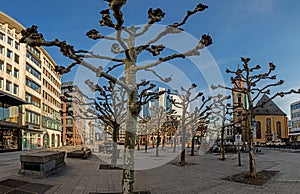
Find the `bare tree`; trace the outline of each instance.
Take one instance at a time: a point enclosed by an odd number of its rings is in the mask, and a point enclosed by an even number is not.
[[[174,90],[175,94],[179,97],[180,101],[180,102],[173,99],[170,99],[173,105],[181,110],[180,126],[182,139],[182,147],[181,154],[180,165],[183,166],[186,164],[185,160],[186,138],[187,129],[190,127],[189,126],[200,120],[206,120],[206,119],[210,113],[209,112],[212,106],[212,102],[210,105],[209,102],[214,98],[210,97],[206,98],[202,92],[200,92],[195,95],[192,94],[192,92],[197,86],[196,84],[192,84],[188,89],[183,89],[185,88],[181,87],[181,92],[177,91],[179,90]],[[199,107],[195,107],[192,113],[190,111],[192,103],[198,100],[198,98],[200,102]],[[185,93],[183,94],[180,93]]]
[[[164,124],[167,120],[167,116],[168,112],[164,108],[160,106],[161,107],[151,107],[150,110],[154,111],[154,116],[152,118],[152,125],[153,123],[156,128],[155,133],[157,135],[156,144],[156,157],[159,157],[159,148],[161,141],[163,130],[163,126]]]
[[[235,124],[231,122],[231,116],[233,112],[233,108],[230,103],[226,103],[226,105],[222,99],[221,101],[220,101],[213,106],[213,115],[216,115],[218,119],[219,117],[221,120],[221,134],[220,153],[220,160],[225,160],[225,153],[224,142],[225,130],[226,128],[234,125]],[[232,97],[228,96],[226,96],[225,95],[224,100],[230,99]]]
[[[144,70],[151,70],[151,68],[176,58],[184,58],[188,56],[196,56],[200,54],[198,51],[213,43],[209,35],[204,34],[198,44],[193,48],[184,52],[160,57],[155,61],[148,64],[142,65],[137,65],[138,57],[144,51],[150,52],[154,56],[158,56],[165,47],[164,45],[154,45],[162,38],[170,34],[180,34],[183,30],[182,28],[191,16],[208,8],[208,6],[201,4],[197,5],[195,9],[188,11],[182,20],[167,26],[151,40],[142,45],[136,45],[136,38],[144,35],[151,27],[155,23],[159,22],[164,18],[165,14],[161,9],[148,9],[148,22],[143,28],[129,27],[124,26],[122,7],[126,4],[126,0],[105,0],[109,3],[109,8],[100,12],[102,16],[100,23],[101,27],[105,26],[115,31],[115,36],[108,36],[102,35],[95,29],[90,30],[86,35],[90,38],[96,40],[102,39],[112,41],[111,51],[124,57],[122,58],[104,56],[83,50],[77,50],[71,45],[64,41],[57,39],[48,41],[37,30],[37,26],[33,26],[23,31],[21,42],[26,43],[31,46],[43,46],[50,47],[54,46],[59,48],[61,53],[66,57],[74,61],[67,67],[60,66],[56,70],[62,74],[69,72],[75,66],[79,64],[95,73],[99,77],[103,77],[121,86],[126,90],[128,98],[127,103],[127,114],[125,124],[126,129],[124,151],[124,165],[122,184],[123,193],[133,193],[134,175],[134,152],[136,132],[137,118],[141,109],[141,105],[138,101],[138,92],[136,76],[139,71]],[[116,63],[105,73],[102,66],[96,66],[84,60],[84,58],[88,58],[106,60]],[[119,80],[115,77],[111,75],[109,71],[122,65],[125,76],[125,81]],[[113,19],[110,15],[113,14]]]
[[[117,164],[118,155],[117,150],[117,144],[121,125],[125,122],[126,113],[125,109],[126,101],[126,91],[121,87],[116,87],[115,84],[109,81],[109,86],[103,86],[95,85],[91,80],[86,80],[86,83],[93,92],[97,91],[98,95],[96,100],[94,100],[95,108],[97,112],[95,116],[102,121],[102,123],[112,129],[112,134],[111,132],[113,142],[112,143],[112,149],[111,166],[116,168]]]
[[[285,92],[277,92],[270,97],[268,101],[265,102],[260,105],[255,105],[256,100],[263,94],[271,94],[270,88],[282,85],[284,82],[284,80],[279,80],[278,82],[274,82],[277,78],[277,76],[272,74],[275,69],[275,65],[270,61],[268,70],[264,73],[260,73],[261,66],[257,65],[254,67],[250,67],[248,64],[251,58],[245,58],[241,57],[241,61],[243,62],[243,68],[235,71],[230,70],[226,68],[226,72],[233,75],[236,77],[231,77],[232,84],[234,84],[234,88],[218,85],[216,86],[212,85],[212,89],[222,88],[243,94],[245,94],[246,98],[247,106],[242,107],[245,113],[245,129],[247,138],[247,142],[249,150],[249,175],[252,177],[256,177],[256,169],[254,153],[253,146],[253,130],[252,126],[253,118],[253,111],[259,107],[264,105],[278,96],[283,97],[288,94],[295,93],[300,93],[300,90],[297,91],[293,89],[289,91]],[[271,82],[272,83],[264,84],[267,82]],[[243,82],[243,84],[239,83]]]

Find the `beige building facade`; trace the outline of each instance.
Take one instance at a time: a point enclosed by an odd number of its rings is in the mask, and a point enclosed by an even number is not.
[[[4,13],[0,11],[0,91],[26,102],[27,103],[19,106],[20,114],[19,133],[18,142],[20,150],[28,150],[46,147],[56,147],[61,146],[61,120],[59,111],[61,107],[60,94],[61,76],[53,70],[57,65],[44,48],[34,48],[21,43],[19,41],[21,37],[21,30],[25,28],[16,21]],[[2,144],[8,144],[5,137],[2,133]]]

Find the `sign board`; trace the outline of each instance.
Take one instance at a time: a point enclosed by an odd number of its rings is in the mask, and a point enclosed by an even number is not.
[[[243,144],[242,139],[242,135],[241,134],[237,134],[236,136],[235,134],[235,145],[242,145]]]

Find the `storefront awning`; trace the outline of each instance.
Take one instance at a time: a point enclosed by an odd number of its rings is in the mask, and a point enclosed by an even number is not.
[[[4,103],[6,103],[13,106],[16,106],[24,104],[28,104],[27,102],[21,99],[10,94],[6,93],[2,91],[0,91],[0,101]]]

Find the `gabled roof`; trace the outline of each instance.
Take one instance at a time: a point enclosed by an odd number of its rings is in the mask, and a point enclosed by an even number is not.
[[[286,116],[286,114],[271,100],[270,99],[267,95],[264,94],[260,100],[258,101],[257,106],[261,106],[257,108],[256,108],[253,113],[255,115],[279,115]],[[265,103],[266,102],[268,103]]]

